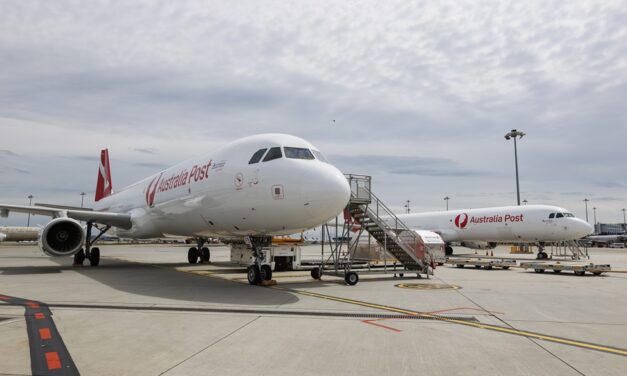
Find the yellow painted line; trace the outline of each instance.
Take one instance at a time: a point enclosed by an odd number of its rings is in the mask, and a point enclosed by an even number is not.
[[[372,303],[312,292],[281,287],[275,285],[266,287],[268,288],[295,293],[302,295],[376,309],[403,314],[410,316],[423,317],[435,320],[499,332],[561,344],[623,356],[627,356],[627,350],[623,349],[569,339],[552,336],[534,332],[515,329],[495,325],[472,322],[451,318],[389,306]],[[225,278],[221,276],[203,271],[186,270],[175,268],[177,271],[204,276],[212,278],[218,278],[232,281],[238,283],[246,283],[235,279]]]
[[[619,355],[627,356],[627,350],[596,344],[552,336],[539,333],[503,327],[495,325],[485,324],[454,319],[432,314],[424,313],[383,305],[371,303],[311,292],[299,290],[287,289],[276,286],[270,286],[270,288],[292,292],[308,296],[367,307],[377,309],[414,316],[423,317],[446,322],[500,332],[557,343]]]

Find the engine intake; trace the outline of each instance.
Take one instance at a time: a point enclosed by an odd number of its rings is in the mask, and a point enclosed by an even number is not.
[[[79,252],[85,241],[86,234],[84,229],[78,221],[68,218],[56,218],[49,222],[43,229],[39,239],[39,245],[41,249],[46,255],[53,256],[70,256]]]

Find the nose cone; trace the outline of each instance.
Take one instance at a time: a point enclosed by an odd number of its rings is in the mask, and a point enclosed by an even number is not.
[[[573,226],[574,231],[576,232],[577,238],[581,238],[591,234],[595,231],[594,230],[593,226],[586,222],[580,219],[577,218],[573,220],[575,221],[575,222]]]
[[[318,163],[312,171],[305,175],[306,182],[304,182],[302,190],[303,196],[308,202],[306,209],[310,216],[317,221],[316,224],[322,223],[339,214],[347,206],[351,193],[347,178],[336,168],[330,164],[322,163]]]

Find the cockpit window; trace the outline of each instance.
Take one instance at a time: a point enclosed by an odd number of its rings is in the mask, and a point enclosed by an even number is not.
[[[555,213],[551,213],[549,216],[550,220],[551,219],[555,217]]]
[[[561,213],[557,213],[556,216],[556,218],[561,218],[565,216]]]
[[[265,157],[264,156],[263,162],[271,161],[272,160],[281,158],[282,156],[281,148],[279,147],[272,147],[274,148],[270,148],[268,152]]]
[[[250,160],[248,164],[254,164],[259,162],[264,154],[266,152],[267,148],[263,148],[254,153]]]
[[[564,217],[573,217],[575,216],[571,213],[564,213]]]
[[[286,158],[297,159],[304,159],[309,160],[314,159],[314,156],[310,150],[305,148],[285,147],[284,148]]]
[[[314,149],[312,149],[312,151],[316,158],[317,159],[323,162],[327,162],[326,158],[324,156],[321,152]]]

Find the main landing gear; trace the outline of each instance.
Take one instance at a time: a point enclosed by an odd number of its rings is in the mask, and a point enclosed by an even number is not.
[[[446,244],[445,247],[445,256],[449,256],[453,255],[453,248],[448,244]]]
[[[248,267],[247,272],[247,278],[250,285],[257,285],[265,281],[270,281],[272,278],[272,271],[271,266],[267,264],[263,264],[264,258],[262,248],[271,245],[272,238],[267,236],[261,237],[250,236],[247,241],[253,250],[254,264]]]
[[[536,259],[541,260],[548,259],[548,254],[544,251],[545,245],[544,247],[544,243],[539,243],[538,246],[538,253]]]
[[[91,222],[87,222],[87,228],[86,235],[85,244],[84,248],[74,255],[74,265],[83,265],[85,258],[89,260],[91,266],[98,266],[100,261],[100,249],[97,247],[92,247],[102,235],[108,231],[112,226],[105,226],[102,230],[96,226]],[[96,228],[99,232],[97,236],[92,240],[91,238],[92,228]]]
[[[210,251],[208,247],[202,246],[209,240],[206,238],[202,238],[198,237],[200,238],[196,238],[197,242],[197,247],[193,247],[189,248],[188,255],[188,260],[189,264],[195,264],[198,262],[202,263],[205,262],[210,263]]]

